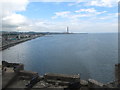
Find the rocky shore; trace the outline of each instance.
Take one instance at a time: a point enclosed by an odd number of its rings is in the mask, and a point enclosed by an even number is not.
[[[33,72],[24,70],[24,65],[19,63],[9,63],[5,61],[2,61],[2,68],[1,66],[2,74],[2,89],[5,90],[9,89],[13,88],[12,89],[16,88],[24,90],[28,89],[29,90],[39,89],[46,90],[50,89],[51,90],[94,90],[92,89],[96,90],[100,89],[105,90],[115,89],[116,90],[120,90],[119,84],[120,86],[120,81],[118,80],[120,76],[117,76],[115,81],[105,84],[99,82],[95,80],[91,79],[86,80],[82,80],[80,77],[80,75],[70,75],[60,74],[50,73],[46,73],[46,74],[42,76],[36,72]],[[120,66],[118,69],[116,66],[116,73],[117,75],[119,70],[120,72]]]

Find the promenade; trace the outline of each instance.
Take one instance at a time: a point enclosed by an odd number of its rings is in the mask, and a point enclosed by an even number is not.
[[[36,35],[38,36],[34,36],[20,39],[16,40],[8,41],[3,40],[5,41],[0,41],[2,42],[0,46],[0,51],[8,48],[17,44],[30,40],[37,38],[41,36],[44,36],[42,35]]]

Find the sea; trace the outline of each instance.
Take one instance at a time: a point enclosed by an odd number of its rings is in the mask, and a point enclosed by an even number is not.
[[[118,62],[118,37],[117,33],[82,33],[78,34],[61,34],[47,35],[31,40],[21,43],[4,50],[0,52],[2,55],[2,60],[4,60],[10,62],[18,63],[22,63],[25,65],[25,69],[29,71],[39,72],[39,75],[43,75],[46,73],[53,73],[68,74],[72,75],[76,74],[80,74],[80,78],[85,80],[90,79],[94,79],[100,82],[105,83],[115,80],[115,66]]]

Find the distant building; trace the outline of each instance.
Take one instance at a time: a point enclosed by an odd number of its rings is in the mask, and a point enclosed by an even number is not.
[[[67,25],[67,33],[69,33],[69,27]]]

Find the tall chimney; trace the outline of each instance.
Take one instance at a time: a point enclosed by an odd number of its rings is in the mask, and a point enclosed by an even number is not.
[[[69,27],[67,25],[67,33],[69,33]]]

